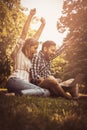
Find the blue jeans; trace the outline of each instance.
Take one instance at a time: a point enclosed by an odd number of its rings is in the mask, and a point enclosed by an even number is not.
[[[24,81],[19,78],[13,77],[11,77],[8,81],[6,86],[8,90],[8,92],[14,92],[15,94],[19,94],[23,95],[21,94],[25,95],[29,95],[42,96],[50,96],[50,94],[49,90],[41,88],[40,87],[29,82]]]

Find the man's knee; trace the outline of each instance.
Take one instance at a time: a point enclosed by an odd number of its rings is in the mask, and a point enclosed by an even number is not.
[[[56,80],[52,78],[49,77],[45,79],[39,84],[40,87],[45,88],[49,88],[53,87],[58,84]]]

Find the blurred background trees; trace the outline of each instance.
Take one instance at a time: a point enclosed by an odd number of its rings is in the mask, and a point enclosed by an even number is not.
[[[26,17],[26,15],[22,12],[27,9],[23,7],[21,7],[20,0],[0,0],[0,87],[5,85],[3,84],[5,84],[7,79],[11,72],[12,68],[12,62],[10,58],[10,55],[12,50],[15,45],[18,38],[20,36],[21,30],[25,21]],[[31,36],[34,31],[31,30],[31,33],[29,35]]]
[[[63,42],[63,43],[65,46],[60,56],[59,56],[53,60],[52,65],[52,72],[55,77],[60,77],[64,80],[75,77],[77,75],[82,72],[85,76],[84,80],[84,84],[87,84],[87,16],[86,18],[87,12],[87,0],[64,0],[63,8],[62,12],[62,16],[58,20],[57,24],[57,28],[59,32],[63,33],[66,31],[67,31],[67,35]],[[10,58],[10,56],[11,52],[14,47],[19,36],[20,36],[21,30],[25,21],[25,20],[27,17],[24,13],[23,11],[28,9],[21,6],[21,0],[0,0],[0,87],[5,85],[6,81],[12,70],[12,62]],[[36,30],[32,30],[30,27],[30,33],[27,35],[30,37],[33,35]]]
[[[63,57],[66,61],[66,63],[64,67],[63,68],[63,78],[66,79],[73,77],[80,73],[83,73],[85,76],[84,81],[86,85],[87,83],[87,16],[86,18],[87,12],[87,1],[85,0],[64,0],[63,10],[62,11],[62,15],[60,19],[59,19],[57,24],[57,28],[59,32],[64,33],[66,30],[68,33],[66,37],[63,42],[65,43],[62,43],[66,45],[66,46],[63,52]]]

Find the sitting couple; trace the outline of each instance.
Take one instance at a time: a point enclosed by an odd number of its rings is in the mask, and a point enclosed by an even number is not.
[[[45,20],[42,16],[41,20],[41,24],[39,28],[32,38],[26,39],[27,34],[30,23],[33,17],[36,13],[36,9],[32,9],[31,8],[30,13],[24,25],[21,36],[20,37],[11,55],[12,58],[14,63],[14,71],[9,77],[6,86],[8,90],[8,92],[13,92],[17,95],[31,95],[47,97],[48,96],[54,95],[57,97],[61,96],[67,99],[71,99],[75,97],[78,97],[78,90],[76,89],[76,85],[72,86],[72,82],[70,86],[71,87],[67,87],[68,89],[67,91],[70,92],[70,95],[66,93],[66,90],[62,87],[61,86],[56,79],[52,76],[51,77],[50,66],[50,57],[55,54],[56,50],[56,44],[52,41],[48,41],[44,42],[42,46],[42,50],[38,54],[34,56],[37,52],[37,49],[39,44],[38,40],[44,28],[45,24]],[[45,66],[45,70],[44,68]],[[32,81],[34,82],[31,82]]]

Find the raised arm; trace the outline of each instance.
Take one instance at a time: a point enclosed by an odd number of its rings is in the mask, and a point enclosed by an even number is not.
[[[32,9],[31,8],[30,13],[24,25],[20,38],[22,38],[24,41],[28,32],[28,28],[29,28],[32,17],[36,14],[36,9],[34,9],[36,8]]]
[[[33,37],[37,40],[38,40],[41,35],[42,32],[44,28],[46,23],[44,18],[42,16],[40,20],[41,22],[41,24],[39,28],[36,32]]]
[[[23,44],[28,32],[28,28],[29,28],[32,17],[36,14],[36,9],[34,8],[35,9],[31,9],[29,14],[27,20],[26,20],[24,25],[22,31],[20,38],[20,39],[14,49],[11,55],[12,58],[14,58],[21,49],[23,45]]]

